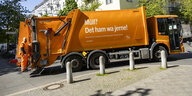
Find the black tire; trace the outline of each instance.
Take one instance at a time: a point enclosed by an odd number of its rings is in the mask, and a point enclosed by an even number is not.
[[[153,52],[153,60],[156,61],[160,61],[161,59],[161,51],[164,50],[166,54],[166,58],[168,56],[168,52],[167,52],[166,48],[163,47],[163,46],[159,46],[155,48]]]
[[[89,62],[91,68],[94,69],[98,69],[99,67],[99,57],[102,56],[103,56],[105,61],[105,66],[107,64],[108,60],[105,54],[101,53],[95,53],[91,55]]]
[[[67,62],[71,62],[72,64],[72,71],[74,72],[81,71],[83,67],[84,61],[83,63],[83,58],[80,56],[76,55],[72,55],[68,57],[67,57],[65,61],[64,60],[64,64],[65,66]]]

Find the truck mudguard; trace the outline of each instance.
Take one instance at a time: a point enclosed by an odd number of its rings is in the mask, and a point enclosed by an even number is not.
[[[152,46],[151,44],[150,53],[150,57],[152,60],[153,56],[153,52],[154,48],[158,45],[156,42],[153,42]]]

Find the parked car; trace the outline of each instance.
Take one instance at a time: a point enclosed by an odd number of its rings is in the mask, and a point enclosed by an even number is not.
[[[191,41],[192,39],[192,31],[189,24],[182,24],[183,32],[183,40],[186,41]]]

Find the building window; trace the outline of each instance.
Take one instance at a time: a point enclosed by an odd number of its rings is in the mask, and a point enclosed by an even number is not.
[[[125,0],[128,2],[133,2],[133,0]]]
[[[112,0],[106,0],[106,5],[112,3]]]
[[[57,8],[60,8],[60,4],[59,5],[58,3]]]

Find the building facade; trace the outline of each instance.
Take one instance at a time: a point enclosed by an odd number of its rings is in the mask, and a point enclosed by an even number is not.
[[[65,0],[43,0],[43,2],[42,2],[36,6],[35,7],[32,13],[34,15],[40,17],[46,14],[49,16],[58,16],[59,12],[59,10],[63,10],[61,9],[65,8]],[[108,10],[112,10],[129,9],[133,9],[139,7],[137,6],[139,1],[140,0],[96,0],[102,4],[98,9],[95,10],[97,11]],[[177,8],[178,4],[179,3],[177,2],[181,0],[169,0],[169,2],[167,6],[165,7],[168,7],[168,13],[170,14],[174,14],[175,10],[179,10]],[[83,3],[83,0],[74,0],[77,2],[79,8]]]
[[[40,17],[46,14],[49,16],[58,16],[59,12],[59,10],[63,10],[61,9],[65,8],[65,0],[45,0],[36,6],[35,7],[32,13],[34,15]],[[99,0],[97,1],[103,4],[97,9],[97,11],[106,10],[114,10],[127,9],[131,9],[136,8],[137,2],[137,0]],[[74,0],[77,2],[78,6],[78,7],[82,5],[83,1],[84,0]]]
[[[168,10],[168,14],[176,14],[176,12],[180,9],[177,7],[181,4],[178,3],[182,0],[169,0],[169,2],[167,6]]]
[[[113,10],[128,9],[132,9],[137,8],[138,2],[138,0],[98,0],[103,4],[96,10]]]
[[[65,0],[45,0],[36,6],[35,7],[33,10],[32,14],[36,16],[40,17],[46,14],[49,16],[57,16],[57,15],[59,12],[59,10],[63,9],[65,4]]]

